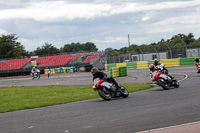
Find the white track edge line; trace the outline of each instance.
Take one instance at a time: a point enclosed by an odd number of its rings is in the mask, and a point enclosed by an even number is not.
[[[188,77],[188,75],[186,74],[183,75],[186,76],[182,79],[177,82],[179,82],[187,79]],[[181,74],[180,73],[180,75],[181,75]]]
[[[200,123],[200,121],[196,121],[198,122],[186,123],[188,124],[182,124],[174,126],[164,127],[165,128],[152,129],[144,131],[138,132],[135,133],[145,133],[155,131],[166,129],[171,128],[178,127],[182,126],[195,124]],[[178,81],[179,82],[184,80],[188,78],[188,75],[186,74],[184,74],[185,76],[186,77]]]
[[[137,133],[145,133],[149,132],[158,131],[160,130],[172,128],[184,126],[196,124],[200,123],[200,121],[196,121],[198,122],[194,122],[183,124],[172,126],[161,128],[148,130],[144,131],[136,132]]]

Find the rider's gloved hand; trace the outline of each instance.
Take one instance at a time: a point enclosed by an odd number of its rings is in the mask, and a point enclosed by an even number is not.
[[[101,80],[106,81],[107,78],[105,77]]]
[[[160,67],[161,70],[163,70],[163,67]]]

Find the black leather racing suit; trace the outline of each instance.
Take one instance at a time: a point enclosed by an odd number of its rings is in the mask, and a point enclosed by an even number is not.
[[[118,84],[113,77],[107,77],[107,74],[103,72],[96,72],[96,74],[93,74],[93,82],[94,80],[94,79],[98,78],[109,82],[112,83],[117,87],[119,87]]]

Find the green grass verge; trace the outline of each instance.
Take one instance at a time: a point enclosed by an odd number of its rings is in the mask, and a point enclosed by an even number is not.
[[[98,93],[97,93],[92,90],[92,86],[44,86],[40,87],[10,87],[0,88],[0,113],[19,110],[34,108],[42,107],[47,106],[59,104],[74,102],[83,100],[94,99],[99,98],[99,97]],[[130,93],[133,92],[149,89],[153,87],[155,87],[155,85],[150,84],[146,83],[148,84],[122,84]]]

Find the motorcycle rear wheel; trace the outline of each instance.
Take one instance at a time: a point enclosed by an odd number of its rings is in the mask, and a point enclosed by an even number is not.
[[[111,100],[111,96],[107,88],[105,87],[101,87],[102,88],[98,89],[98,92],[101,97],[105,100]]]

